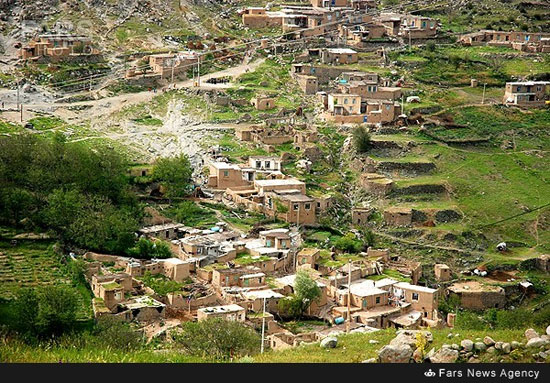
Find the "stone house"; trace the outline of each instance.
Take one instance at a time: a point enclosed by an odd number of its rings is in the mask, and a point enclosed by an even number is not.
[[[271,109],[275,107],[275,98],[267,96],[257,96],[251,99],[251,103],[254,107],[255,109],[260,110],[267,110]]]
[[[296,81],[297,81],[299,86],[305,94],[310,95],[316,94],[319,89],[319,86],[317,77],[309,75],[301,75],[299,74],[295,76]]]
[[[166,224],[156,225],[144,227],[139,230],[138,233],[146,237],[151,238],[156,238],[166,240],[171,240],[183,237],[185,225],[177,223],[168,223]]]
[[[385,124],[390,123],[396,121],[401,114],[401,106],[398,102],[388,101],[379,100],[377,101],[368,101],[366,104],[366,111],[367,115],[364,122],[371,124]]]
[[[546,53],[550,52],[550,33],[546,32],[505,31],[485,30],[480,31],[463,35],[459,38],[459,42],[467,46],[474,46],[487,44],[493,46],[500,46],[512,48],[517,50],[535,53]]]
[[[310,268],[314,268],[315,265],[320,256],[320,249],[314,248],[304,248],[297,253],[296,258],[296,262],[298,267],[307,266]]]
[[[550,272],[550,255],[547,254],[539,256],[535,261],[535,264],[537,268],[538,269],[545,272]]]
[[[393,226],[397,226],[406,227],[412,225],[413,211],[411,208],[392,207],[387,209],[383,211],[384,222],[388,225]]]
[[[404,18],[402,23],[400,32],[402,37],[406,38],[417,39],[423,39],[437,36],[438,29],[438,25],[437,21],[431,18],[417,15],[413,15],[409,14]]]
[[[447,288],[449,295],[454,295],[459,297],[461,307],[474,310],[483,310],[491,308],[504,308],[506,304],[506,294],[504,288],[495,285],[483,284],[477,281],[465,281],[463,282],[456,282]]]
[[[360,226],[364,226],[369,222],[369,218],[373,212],[373,209],[368,207],[353,207],[351,213],[351,220],[353,225]]]
[[[371,194],[378,196],[385,196],[391,193],[393,189],[394,185],[394,181],[382,175],[374,173],[364,173],[360,175],[360,180],[362,187]]]
[[[192,66],[198,64],[199,56],[193,52],[180,52],[176,53],[171,53],[155,54],[148,56],[148,62],[152,72],[163,78],[171,78],[172,75],[177,76],[184,74],[186,75],[189,70],[192,70]]]
[[[415,285],[404,282],[399,282],[393,285],[393,295],[399,300],[403,300],[408,303],[410,303],[413,310],[421,312],[426,319],[433,320],[437,318],[437,312],[439,299],[438,290],[422,286]]]

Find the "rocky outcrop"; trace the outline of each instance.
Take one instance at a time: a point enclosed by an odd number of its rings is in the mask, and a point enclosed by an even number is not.
[[[456,350],[451,348],[445,347],[437,351],[434,355],[429,358],[430,363],[454,363],[458,360],[459,356],[459,351]]]

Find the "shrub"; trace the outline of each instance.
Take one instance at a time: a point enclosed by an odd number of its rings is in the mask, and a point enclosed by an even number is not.
[[[352,131],[353,142],[355,149],[358,153],[365,153],[370,149],[371,145],[371,140],[370,135],[367,130],[364,126],[358,126]]]
[[[229,321],[219,318],[214,318],[198,322],[186,322],[181,333],[174,335],[174,339],[177,344],[191,354],[199,356],[208,356],[220,359],[226,359],[256,354],[260,349],[260,345],[261,341],[259,336],[254,330],[239,322],[235,321]]]

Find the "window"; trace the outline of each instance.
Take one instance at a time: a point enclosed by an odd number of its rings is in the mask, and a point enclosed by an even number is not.
[[[344,100],[344,104],[348,104],[348,100],[346,97]]]
[[[517,90],[515,91],[520,92],[521,90],[521,86],[517,86]]]
[[[320,209],[321,207],[321,203],[319,202],[317,202],[317,208]]]
[[[270,168],[270,161],[265,161],[265,168],[268,169]]]
[[[353,99],[352,102],[352,104],[356,104],[356,99]]]
[[[386,110],[390,110],[391,109],[391,105],[387,104],[386,106],[385,104]]]
[[[298,209],[299,211],[299,204],[293,204],[293,210],[297,211]]]
[[[256,161],[256,168],[261,168],[261,161]]]
[[[223,175],[224,177],[228,177],[229,175],[229,171],[225,170],[224,172],[223,170]]]
[[[425,21],[423,21],[422,24],[422,28],[426,28],[426,24],[427,25]]]
[[[419,298],[418,293],[412,293],[412,300],[414,301],[418,301]]]
[[[375,304],[380,304],[380,297],[376,297],[375,302],[377,303]]]
[[[363,308],[367,307],[367,300],[365,299],[363,299],[362,304]]]
[[[311,208],[311,204],[310,203],[306,203],[305,205],[305,209],[308,210],[312,209]]]

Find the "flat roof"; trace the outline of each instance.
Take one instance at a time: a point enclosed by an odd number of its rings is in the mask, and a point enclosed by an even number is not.
[[[240,170],[240,167],[237,165],[224,162],[214,162],[210,164],[217,169],[227,169]]]
[[[305,185],[305,183],[296,179],[292,178],[286,178],[288,179],[284,179],[262,180],[255,180],[254,183],[258,186],[262,187],[269,186],[291,185]]]
[[[270,289],[266,289],[264,290],[256,290],[246,291],[242,292],[243,296],[250,299],[263,299],[278,298],[282,298],[285,296],[281,294],[274,291]]]
[[[275,281],[283,285],[288,285],[294,287],[296,276],[296,274],[292,274],[284,277],[278,278],[275,279]],[[318,280],[316,280],[317,286],[322,287],[326,287],[326,285]]]
[[[205,313],[228,313],[235,312],[244,311],[246,310],[242,307],[238,305],[234,304],[230,304],[230,305],[217,306],[209,307],[202,308],[197,310]]]
[[[328,48],[327,51],[331,53],[342,54],[349,54],[358,53],[355,50],[347,48]]]
[[[151,233],[172,229],[176,229],[181,228],[186,226],[184,224],[176,223],[165,223],[167,224],[156,225],[144,227],[140,229],[139,228],[139,232],[146,233]]]
[[[438,290],[423,286],[415,285],[413,285],[407,282],[399,282],[394,285],[394,287],[402,289],[418,291],[419,292],[434,293]]]

